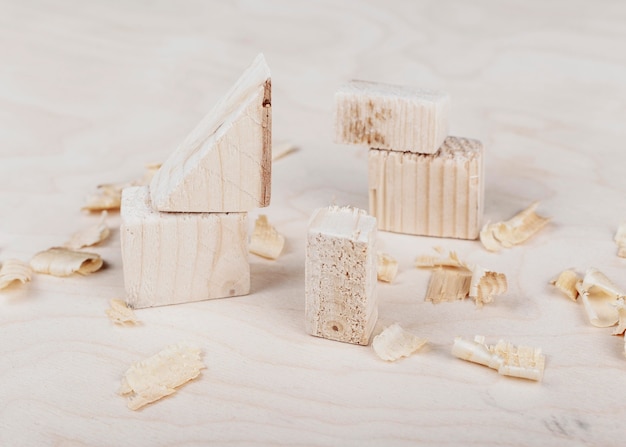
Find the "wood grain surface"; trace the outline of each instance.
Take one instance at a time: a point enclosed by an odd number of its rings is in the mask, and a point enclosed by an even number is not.
[[[617,257],[613,236],[619,222],[626,218],[626,156],[622,147],[626,137],[626,3],[615,1],[319,1],[95,1],[0,0],[0,259],[28,259],[38,251],[63,243],[75,231],[99,219],[79,212],[85,197],[100,183],[140,178],[146,163],[163,161],[260,51],[264,53],[273,74],[273,140],[295,143],[301,150],[273,164],[272,205],[262,211],[287,239],[284,255],[274,262],[251,256],[251,295],[137,311],[141,326],[114,327],[105,315],[109,300],[124,294],[118,229],[104,245],[94,248],[107,262],[104,270],[85,277],[57,278],[37,275],[29,285],[0,291],[0,446],[18,446],[385,445],[488,445],[501,446],[622,445],[626,429],[624,339],[589,325],[580,306],[552,290],[547,282],[565,268],[597,267],[625,289],[626,260]],[[337,86],[353,78],[446,90],[451,93],[451,134],[485,142],[485,219],[504,220],[536,200],[543,201],[537,212],[554,218],[550,225],[525,245],[492,255],[476,242],[379,233],[379,248],[397,258],[401,268],[394,284],[379,284],[379,325],[398,323],[431,342],[415,356],[389,364],[378,359],[372,349],[310,337],[304,331],[304,248],[308,218],[315,208],[333,203],[368,208],[367,149],[333,144],[332,99]],[[132,413],[117,392],[122,374],[131,364],[181,340],[201,346],[208,369],[172,397]],[[430,253],[433,246],[456,250],[462,258],[508,274],[509,292],[481,310],[469,302],[434,304],[423,301],[430,272],[413,268],[414,257]],[[476,335],[543,348],[548,360],[543,383],[501,377],[492,370],[451,357],[453,337]],[[112,213],[110,223],[119,226],[119,215]]]
[[[423,154],[373,149],[368,151],[368,167],[369,211],[378,221],[378,228],[385,231],[399,232],[404,234],[466,239],[474,240],[478,238],[482,223],[484,203],[484,160],[482,143],[477,140],[453,137],[448,137],[436,154]]]

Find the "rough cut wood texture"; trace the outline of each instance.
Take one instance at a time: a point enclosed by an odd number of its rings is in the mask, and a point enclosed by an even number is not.
[[[250,272],[248,260],[247,227],[247,213],[163,213],[151,209],[148,187],[130,187],[123,191],[121,214],[122,219],[121,244],[127,302],[134,308],[141,308],[182,303],[248,294],[250,289]]]
[[[361,81],[352,81],[340,87],[335,95],[335,142],[346,144],[354,144],[383,149],[430,154],[436,152],[448,135],[450,99],[447,93],[408,87]]]
[[[271,188],[271,87],[270,72],[263,55],[259,55],[231,89],[185,139],[156,174],[151,183],[151,194],[154,207],[160,211],[183,212],[242,212],[269,205]]]
[[[369,152],[369,193],[370,213],[377,218],[379,230],[409,234],[467,239],[477,239],[482,220],[484,196],[483,149],[480,141],[449,136],[436,154],[428,155],[372,149]]]
[[[311,218],[307,236],[306,252],[305,291],[306,308],[305,313],[306,329],[309,334],[333,340],[363,345],[367,345],[378,316],[376,288],[377,279],[376,228],[376,220],[362,210],[347,207],[341,208],[334,206],[317,210]]]

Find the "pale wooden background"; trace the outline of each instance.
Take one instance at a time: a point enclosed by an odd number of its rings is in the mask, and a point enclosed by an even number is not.
[[[618,259],[612,237],[619,221],[626,218],[626,157],[622,148],[626,135],[626,4],[622,2],[356,1],[176,1],[0,1],[0,260],[12,257],[27,259],[37,251],[64,242],[70,233],[96,220],[79,212],[84,198],[98,183],[139,177],[145,163],[163,160],[260,50],[264,52],[273,73],[274,137],[301,146],[300,152],[274,165],[272,206],[265,211],[288,240],[287,251],[276,263],[252,257],[253,290],[250,296],[138,311],[143,324],[135,328],[113,327],[104,314],[109,299],[123,294],[118,230],[99,251],[108,267],[93,276],[62,279],[39,276],[28,286],[0,293],[0,445],[110,446],[221,445],[619,445],[626,433],[626,365],[622,338],[589,326],[580,308],[550,290],[547,280],[564,268],[597,266],[624,288],[626,260]],[[402,268],[395,284],[379,286],[381,323],[397,322],[432,341],[425,352],[391,365],[379,360],[371,349],[307,337],[303,329],[303,242],[307,219],[316,207],[332,203],[367,206],[366,150],[332,143],[332,95],[337,86],[351,77],[447,89],[453,95],[452,134],[483,139],[488,148],[486,218],[503,219],[535,200],[542,200],[541,213],[555,217],[553,225],[527,245],[498,254],[486,253],[477,242],[432,239],[381,233],[380,247],[399,258]],[[493,305],[477,311],[471,302],[437,305],[422,302],[429,273],[412,269],[412,260],[437,245],[457,250],[464,258],[509,274],[510,292]],[[174,396],[136,413],[115,392],[128,364],[184,339],[201,345],[209,369]],[[453,336],[476,334],[542,347],[549,358],[543,384],[499,377],[494,371],[450,357]]]

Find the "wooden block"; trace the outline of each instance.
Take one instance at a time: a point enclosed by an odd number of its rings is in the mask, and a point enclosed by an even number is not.
[[[307,332],[312,335],[334,340],[367,346],[378,315],[376,296],[377,274],[377,254],[375,249],[376,235],[376,220],[364,211],[352,208],[329,207],[317,210],[312,217],[308,231],[306,250],[305,285],[306,308],[305,313]]]
[[[449,95],[445,93],[414,88],[360,81],[353,81],[342,86],[335,94],[335,139],[336,143],[362,145],[375,148],[428,154],[436,152],[447,136],[449,127],[448,121],[450,102]]]
[[[182,212],[241,212],[269,205],[271,188],[271,84],[270,73],[263,56],[259,55],[231,89],[187,137],[163,165],[151,182],[152,205],[159,211]]]
[[[125,285],[127,302],[134,308],[142,308],[248,294],[250,285],[247,236],[247,213],[164,213],[156,211],[151,207],[149,187],[130,187],[123,191],[121,210],[121,244]]]
[[[371,149],[369,153],[369,199],[370,213],[377,218],[379,230],[409,234],[467,239],[477,239],[480,230],[483,212],[484,182],[483,175],[483,147],[481,141],[454,137],[448,137],[437,153],[431,155],[408,153]]]

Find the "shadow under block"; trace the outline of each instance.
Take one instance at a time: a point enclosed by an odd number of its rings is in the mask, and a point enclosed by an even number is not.
[[[142,308],[249,294],[250,286],[250,271],[248,257],[247,230],[247,213],[164,213],[156,211],[151,207],[148,187],[131,187],[123,190],[121,210],[121,244],[125,287],[127,301],[133,308]]]
[[[166,161],[151,181],[151,196],[153,205],[158,211],[181,212],[241,212],[269,206],[271,190],[271,85],[270,72],[263,56],[259,55],[230,90],[203,119]]]
[[[319,209],[315,212],[309,224],[306,247],[305,280],[305,310],[306,330],[309,334],[333,340],[363,345],[367,345],[378,316],[376,288],[377,282],[376,219],[368,215],[365,211],[352,208],[330,207]]]
[[[467,239],[477,239],[480,230],[483,212],[484,191],[483,148],[481,141],[454,137],[448,137],[437,153],[429,155],[369,149],[369,201],[370,213],[377,218],[379,230],[408,234]]]
[[[449,94],[413,88],[361,81],[352,81],[339,88],[335,95],[335,142],[343,144],[352,144],[389,150],[430,154],[436,152],[448,135],[450,101]]]

